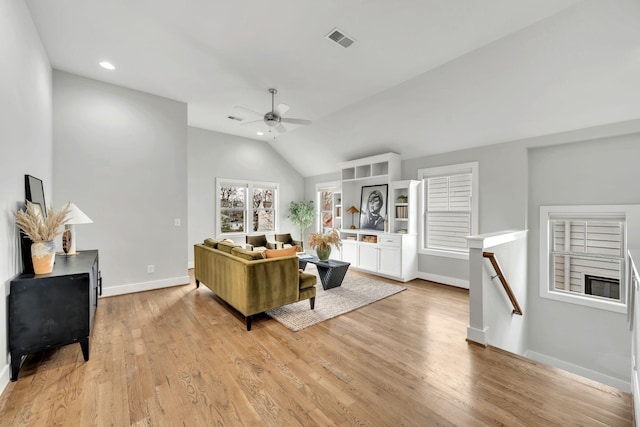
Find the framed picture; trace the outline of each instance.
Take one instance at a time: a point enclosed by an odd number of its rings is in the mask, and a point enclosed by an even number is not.
[[[386,218],[387,210],[388,184],[383,185],[363,186],[361,190],[360,226],[361,229],[370,229],[384,231],[384,222]]]

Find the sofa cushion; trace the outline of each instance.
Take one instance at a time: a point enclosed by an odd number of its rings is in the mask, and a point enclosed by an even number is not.
[[[226,241],[219,241],[217,247],[218,249],[228,253],[232,253],[231,252],[234,247],[239,247],[241,246],[234,244],[236,243],[230,243]]]
[[[295,256],[296,254],[296,248],[292,247],[293,248],[284,249],[280,249],[274,250],[268,249],[264,251],[263,252],[264,258],[268,258],[266,259],[273,258],[282,257]]]
[[[214,249],[218,247],[217,246],[219,242],[217,240],[210,238],[208,238],[204,240],[204,244],[207,246],[214,248]]]
[[[259,252],[249,251],[240,247],[235,247],[231,249],[231,254],[250,261],[253,260],[264,259],[262,252]]]
[[[301,272],[299,275],[299,289],[301,290],[309,288],[314,287],[317,281],[317,277],[315,275],[307,273]]]

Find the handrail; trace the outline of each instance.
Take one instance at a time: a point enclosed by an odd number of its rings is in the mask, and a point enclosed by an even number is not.
[[[497,274],[491,278],[499,277],[501,284],[502,282],[503,287],[513,306],[513,313],[519,315],[524,315],[513,292],[511,288],[503,274],[494,253],[492,252],[483,252],[483,257],[488,258]]]

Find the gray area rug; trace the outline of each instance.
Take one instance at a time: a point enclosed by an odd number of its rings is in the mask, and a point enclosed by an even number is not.
[[[309,300],[305,300],[267,311],[266,314],[275,319],[291,330],[296,332],[321,322],[362,307],[402,291],[407,288],[347,272],[343,282],[340,287],[327,290],[323,290],[319,276],[316,285],[316,294],[315,309],[311,311]],[[312,264],[308,264],[306,272],[317,275],[317,271]]]

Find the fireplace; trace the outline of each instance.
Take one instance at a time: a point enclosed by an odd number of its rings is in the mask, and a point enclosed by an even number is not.
[[[585,275],[585,294],[598,296],[618,300],[620,299],[620,283],[618,279],[588,275]]]

